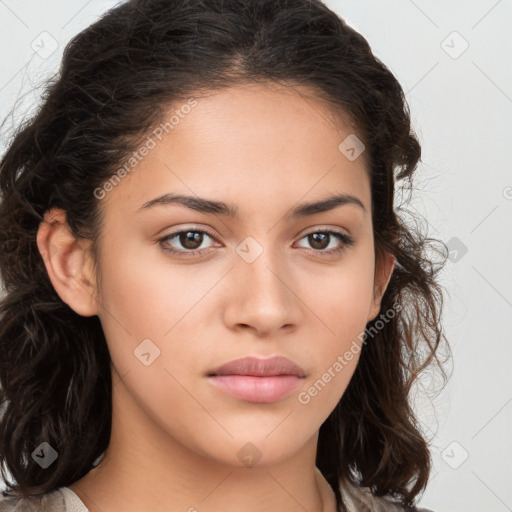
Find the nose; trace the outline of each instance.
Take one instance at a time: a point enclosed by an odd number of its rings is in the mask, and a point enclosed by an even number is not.
[[[291,331],[297,327],[300,318],[304,317],[300,299],[294,290],[294,280],[291,272],[285,270],[285,264],[269,252],[264,250],[251,264],[238,255],[235,261],[235,266],[230,275],[230,289],[228,302],[225,307],[224,320],[229,328],[235,330],[252,330],[258,337],[266,337],[271,336],[281,330]]]

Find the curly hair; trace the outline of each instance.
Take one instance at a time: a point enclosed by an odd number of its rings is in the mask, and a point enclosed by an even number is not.
[[[447,342],[440,321],[444,296],[437,277],[447,258],[435,263],[429,250],[437,241],[419,228],[406,222],[404,209],[395,207],[395,181],[411,182],[421,155],[421,146],[413,130],[405,95],[395,76],[372,52],[366,39],[318,0],[130,0],[111,9],[66,44],[59,72],[46,82],[41,104],[35,113],[17,127],[0,162],[0,272],[4,294],[0,306],[0,461],[7,488],[22,497],[40,495],[71,484],[89,472],[109,444],[112,412],[111,359],[99,317],[82,317],[63,302],[53,287],[36,244],[36,233],[46,211],[53,207],[63,208],[73,235],[93,241],[93,251],[99,244],[102,221],[96,190],[162,120],[168,106],[199,91],[212,91],[244,82],[265,82],[307,86],[336,113],[351,118],[366,149],[365,156],[370,179],[376,264],[387,251],[397,260],[381,304],[381,316],[368,323],[358,365],[342,398],[320,428],[316,464],[334,490],[340,511],[343,503],[339,487],[345,481],[370,488],[374,496],[392,494],[407,506],[413,506],[418,494],[426,488],[431,468],[430,448],[412,407],[410,392],[420,373],[432,363],[445,375],[437,353]],[[43,470],[30,456],[43,440],[58,448],[58,462]],[[383,322],[382,313],[392,309],[397,313]],[[3,466],[8,469],[16,482],[9,482]]]

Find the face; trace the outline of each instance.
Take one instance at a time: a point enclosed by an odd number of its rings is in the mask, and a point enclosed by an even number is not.
[[[168,117],[177,109],[182,113],[172,130],[149,133],[147,155],[100,200],[103,218],[98,270],[101,274],[97,313],[105,332],[115,372],[144,417],[161,432],[195,452],[230,465],[243,465],[241,448],[257,453],[261,464],[271,464],[289,457],[314,436],[343,395],[359,359],[360,335],[379,311],[372,226],[370,185],[363,157],[349,159],[338,147],[352,132],[351,127],[335,122],[321,104],[293,90],[244,85],[199,97],[191,109],[173,105]],[[246,356],[265,358],[283,355],[303,370],[302,376],[246,377],[211,377],[217,367]],[[334,195],[346,198],[327,208],[299,208],[300,204],[324,201]],[[190,196],[189,206],[171,200],[166,194]],[[218,207],[205,208],[198,198],[222,203],[228,213]]]

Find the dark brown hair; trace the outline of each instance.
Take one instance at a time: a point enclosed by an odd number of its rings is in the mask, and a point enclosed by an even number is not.
[[[36,233],[45,212],[54,206],[66,210],[68,223],[74,235],[100,243],[101,213],[95,192],[163,119],[168,106],[202,91],[213,91],[240,83],[261,81],[308,87],[334,111],[351,118],[364,145],[371,185],[376,262],[387,251],[395,256],[397,263],[382,301],[381,315],[368,324],[358,366],[340,402],[321,427],[316,464],[334,489],[340,511],[343,503],[338,486],[345,480],[370,488],[376,496],[392,494],[410,506],[428,483],[431,462],[428,444],[412,409],[410,391],[419,374],[433,362],[443,372],[437,350],[447,343],[440,322],[443,296],[436,276],[446,261],[444,243],[437,265],[430,250],[436,241],[423,234],[419,226],[405,223],[406,211],[394,206],[395,181],[403,180],[409,188],[421,154],[402,88],[391,72],[373,53],[364,38],[318,0],[132,0],[116,6],[71,40],[65,49],[59,73],[47,83],[38,112],[18,126],[0,163],[0,272],[5,294],[0,304],[0,461],[14,479],[7,487],[21,496],[39,495],[70,484],[87,474],[109,444],[112,408],[110,356],[98,316],[81,317],[59,298],[51,283],[36,244]],[[43,470],[30,455],[43,440],[58,450],[57,462]],[[384,322],[382,315],[392,309],[397,313]]]

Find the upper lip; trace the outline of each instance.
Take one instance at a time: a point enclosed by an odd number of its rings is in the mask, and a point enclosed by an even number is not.
[[[275,356],[269,358],[249,357],[245,357],[233,360],[218,367],[208,373],[209,376],[226,375],[269,376],[288,375],[295,375],[299,377],[305,377],[306,373],[302,368],[286,357],[280,356]]]

